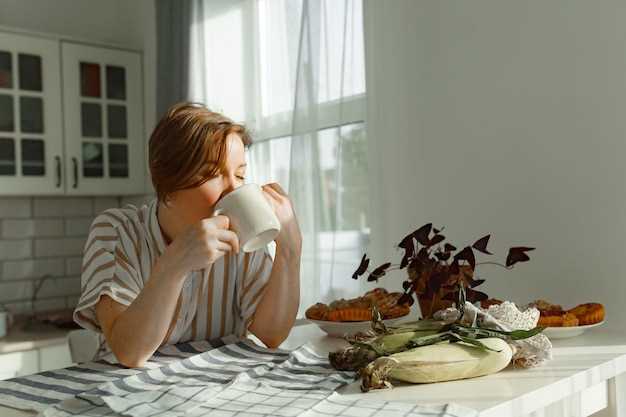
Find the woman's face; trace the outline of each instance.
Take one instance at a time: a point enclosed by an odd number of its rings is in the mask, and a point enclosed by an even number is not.
[[[223,171],[217,176],[210,179],[198,187],[178,191],[173,195],[172,204],[180,212],[184,213],[185,220],[190,223],[212,216],[214,206],[219,199],[244,184],[246,171],[245,148],[239,134],[232,133],[226,137],[227,145],[227,153],[225,166]]]

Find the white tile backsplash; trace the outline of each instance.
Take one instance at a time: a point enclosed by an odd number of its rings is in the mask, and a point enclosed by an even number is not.
[[[66,266],[65,270],[68,276],[69,275],[80,275],[82,270],[82,257],[74,257],[72,258],[68,258],[64,261],[66,261]]]
[[[106,210],[107,209],[112,208],[121,207],[120,198],[114,197],[98,197],[93,199],[93,215],[97,215]]]
[[[2,238],[16,238],[47,237],[64,236],[64,225],[62,219],[9,219],[3,221],[2,230]]]
[[[0,197],[0,301],[11,311],[17,314],[30,313],[32,292],[35,284],[40,277],[46,274],[53,275],[41,288],[34,308],[38,311],[53,310],[61,308],[72,308],[76,305],[80,291],[80,277],[82,265],[82,253],[90,225],[96,215],[109,208],[122,206],[122,199],[114,196],[108,197]],[[150,196],[124,197],[125,202],[140,203],[150,200]]]
[[[56,297],[58,298],[39,299],[34,302],[34,308],[35,312],[51,311],[58,310],[62,310],[66,308],[66,301],[65,297]]]
[[[89,217],[65,219],[65,236],[85,236],[89,233],[89,228],[93,220],[92,216]]]
[[[28,301],[12,302],[4,302],[3,304],[11,313],[16,314],[28,314],[32,312],[32,305],[29,299]]]
[[[34,217],[62,217],[87,216],[93,215],[93,198],[34,198]]]
[[[53,276],[64,276],[65,272],[64,258],[51,258],[49,259],[32,259],[17,261],[5,261],[2,266],[1,275],[4,280],[11,280],[37,278],[45,274],[49,274]]]
[[[80,238],[64,238],[42,239],[35,239],[35,256],[39,257],[72,256],[81,255],[85,244],[86,238],[82,237]]]
[[[14,198],[0,198],[0,218],[30,218],[32,215],[32,206],[30,198]]]
[[[6,260],[23,259],[31,257],[32,253],[32,240],[0,240],[0,260]]]
[[[79,296],[68,296],[70,297],[66,297],[66,304],[68,308],[74,308],[77,306],[79,298]]]
[[[132,205],[138,207],[148,204],[154,197],[155,196],[149,195],[143,195],[141,196],[126,196],[121,198],[120,201],[120,207],[123,207],[127,205]]]
[[[46,279],[37,293],[37,297],[42,299],[46,298],[63,296],[74,295],[79,295],[81,287],[80,282],[80,277],[69,277],[67,278],[54,278]]]
[[[4,302],[11,301],[14,299],[23,300],[30,300],[32,295],[33,287],[33,281],[14,281],[8,282],[0,281],[0,302]]]

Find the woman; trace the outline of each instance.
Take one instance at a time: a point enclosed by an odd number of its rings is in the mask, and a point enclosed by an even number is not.
[[[149,145],[150,173],[158,197],[146,206],[106,210],[93,221],[84,251],[82,275],[82,293],[73,317],[79,324],[100,334],[100,347],[97,358],[113,352],[120,363],[129,367],[141,367],[161,345],[196,340],[208,340],[231,334],[244,337],[249,330],[269,347],[277,347],[287,336],[294,323],[299,303],[299,269],[301,250],[301,234],[290,200],[278,184],[269,184],[262,187],[281,224],[281,231],[276,240],[276,253],[273,261],[265,249],[245,255],[240,251],[237,235],[229,229],[229,218],[220,215],[212,216],[213,208],[218,200],[244,183],[246,171],[245,149],[252,142],[244,127],[199,105],[183,103],[171,108],[152,133]]]

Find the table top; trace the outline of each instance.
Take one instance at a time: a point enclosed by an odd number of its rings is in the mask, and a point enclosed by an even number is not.
[[[553,360],[540,367],[529,369],[507,369],[495,374],[473,379],[421,385],[400,384],[389,390],[377,390],[366,393],[361,393],[358,382],[340,388],[337,393],[347,396],[360,396],[371,399],[417,403],[424,405],[447,403],[451,402],[480,411],[480,415],[486,417],[522,416],[541,409],[554,402],[626,372],[626,334],[616,329],[600,327],[588,330],[585,334],[569,339],[554,339]],[[343,346],[346,342],[340,339],[327,337],[316,325],[302,325],[294,328],[281,348],[292,349],[308,342],[316,351],[325,353]],[[37,413],[17,410],[0,406],[0,414],[4,417],[19,417],[32,416]]]
[[[365,394],[360,391],[359,382],[340,388],[337,393],[348,396],[362,396],[369,399],[406,402],[433,405],[451,402],[480,411],[480,415],[486,417],[525,416],[550,404],[626,372],[626,333],[622,330],[601,326],[587,331],[582,335],[567,339],[553,339],[553,359],[540,367],[529,369],[518,369],[508,368],[498,373],[478,378],[422,385],[398,384],[391,390],[374,390]],[[319,350],[330,351],[345,345],[342,340],[328,337],[314,325],[296,327],[282,348],[293,348],[309,341]]]
[[[25,331],[22,326],[22,323],[15,323],[9,330],[6,336],[0,338],[0,354],[38,349],[43,347],[63,344],[67,342],[67,336],[70,330],[63,329],[59,329],[53,326],[40,325],[33,331]]]

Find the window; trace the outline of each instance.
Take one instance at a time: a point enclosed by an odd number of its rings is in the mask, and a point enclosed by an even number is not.
[[[315,199],[315,210],[305,207],[310,201],[295,201],[300,216],[316,216],[315,222],[300,221],[314,226],[303,229],[304,245],[314,240],[315,250],[304,251],[303,270],[309,265],[316,271],[315,288],[303,289],[317,300],[302,299],[303,308],[313,301],[341,296],[354,296],[356,283],[348,278],[359,261],[368,237],[368,210],[367,145],[365,123],[365,84],[362,0],[322,0],[309,3],[303,20],[303,2],[296,0],[273,0],[213,1],[204,5],[204,21],[195,23],[199,27],[192,31],[191,49],[205,52],[191,57],[191,81],[196,100],[204,102],[211,108],[246,124],[252,131],[254,142],[247,155],[249,162],[248,180],[257,183],[278,182],[287,190],[295,176],[308,176],[310,189]],[[305,167],[292,163],[302,142],[294,142],[294,134],[301,138],[304,133],[308,141]],[[312,113],[293,111],[303,103],[296,103],[296,89],[308,89],[307,109]],[[296,132],[294,128],[294,117],[299,117]]]

